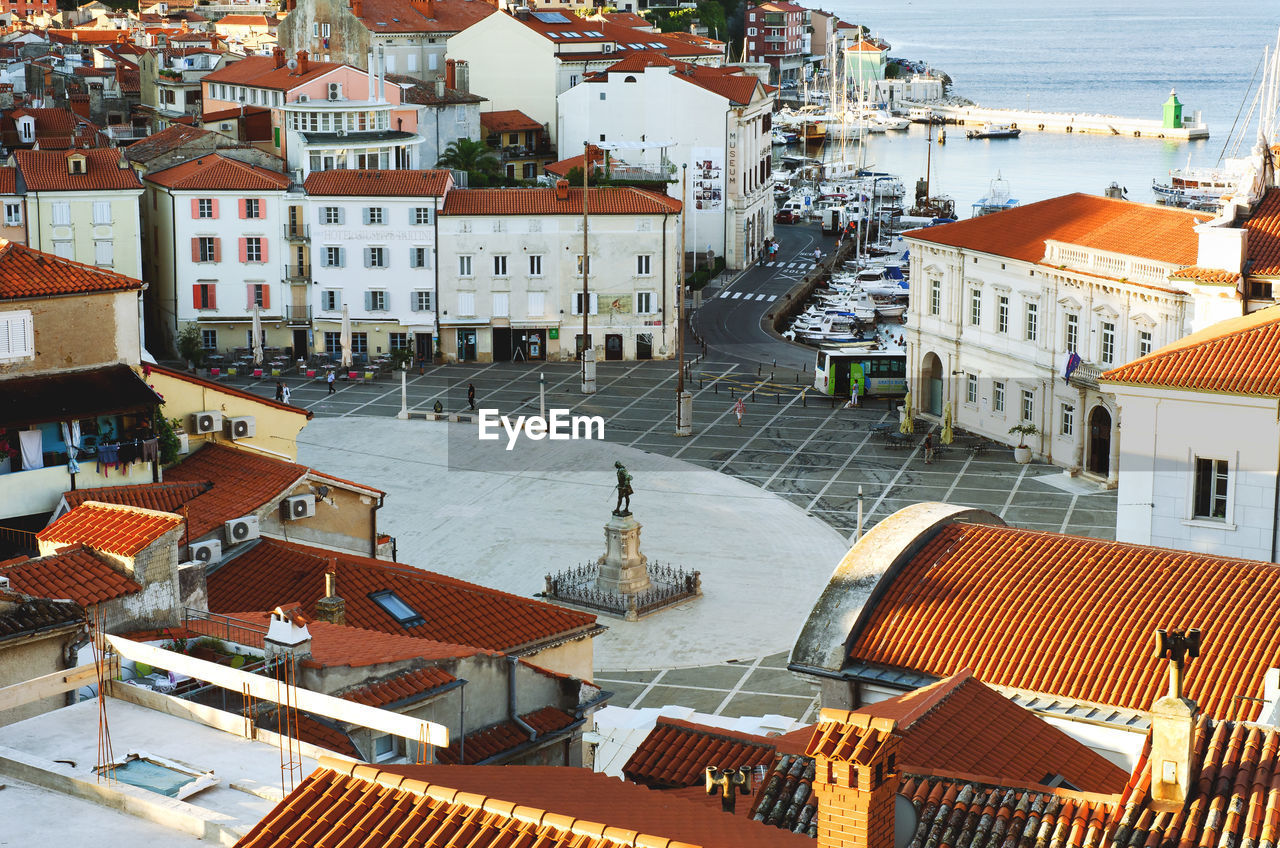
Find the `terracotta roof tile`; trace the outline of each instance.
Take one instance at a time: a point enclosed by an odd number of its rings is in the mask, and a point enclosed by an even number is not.
[[[293,180],[287,175],[214,154],[210,154],[155,173],[148,174],[146,180],[171,189],[186,190],[282,191],[288,188]]]
[[[453,675],[442,669],[431,667],[427,667],[403,673],[379,682],[361,686],[343,693],[342,698],[369,706],[384,708],[396,703],[422,697],[433,690],[457,681]]]
[[[304,712],[297,712],[296,718],[295,732],[289,735],[303,742],[358,760],[363,759],[348,734],[329,720],[316,717]],[[274,723],[271,728],[279,730]]]
[[[284,91],[288,91],[312,81],[342,66],[338,63],[310,60],[306,74],[286,67],[276,68],[274,56],[248,56],[209,73],[201,79],[203,83],[225,83],[245,85]]]
[[[0,167],[0,195],[12,195],[16,193],[16,176],[17,172],[16,167],[8,166],[4,167]]]
[[[450,33],[459,32],[497,11],[496,5],[478,0],[432,0],[430,4],[408,0],[364,0],[361,21],[371,32],[417,32]]]
[[[1008,527],[952,524],[940,530],[901,568],[883,576],[878,601],[864,609],[850,637],[850,661],[910,669],[939,678],[969,667],[985,683],[1135,710],[1147,710],[1162,689],[1163,672],[1149,645],[1155,629],[1212,626],[1214,632],[1186,677],[1186,693],[1212,715],[1250,718],[1261,708],[1255,701],[1237,700],[1236,695],[1260,695],[1269,658],[1280,654],[1280,606],[1260,601],[1280,593],[1280,565]]]
[[[611,23],[631,28],[642,29],[648,29],[653,28],[654,24],[640,15],[630,12],[605,12],[602,17]]]
[[[1196,212],[1075,193],[1021,206],[995,214],[908,232],[908,237],[927,242],[958,247],[1029,262],[1038,262],[1046,255],[1045,241],[1051,240],[1183,266],[1193,265],[1197,259],[1198,237],[1194,231]]]
[[[1192,281],[1204,284],[1227,285],[1236,286],[1243,277],[1240,273],[1227,271],[1219,269],[1196,266],[1191,266],[1181,269],[1170,275],[1170,279]]]
[[[80,606],[72,601],[37,598],[22,593],[9,590],[0,590],[0,642],[10,639],[30,636],[45,632],[78,626],[86,618]]]
[[[1189,335],[1144,357],[1104,373],[1102,379],[1115,383],[1166,387],[1176,389],[1269,397],[1280,397],[1280,307],[1270,307],[1244,316],[1217,323]]]
[[[216,612],[274,608],[286,600],[300,602],[307,615],[315,617],[315,603],[324,595],[324,575],[335,559],[338,593],[346,602],[346,622],[353,627],[504,652],[549,640],[587,634],[595,628],[596,616],[505,593],[414,567],[265,538],[254,547],[229,560],[208,576],[209,607]],[[405,627],[374,601],[369,595],[389,589],[422,617],[422,623]]]
[[[746,73],[736,66],[709,67],[673,60],[659,51],[635,51],[593,77],[590,81],[604,81],[607,75],[613,73],[638,73],[649,67],[672,67],[674,77],[724,97],[734,103],[742,105],[750,103],[760,82],[756,77]]]
[[[481,113],[480,118],[481,127],[489,133],[527,131],[535,130],[539,131],[543,129],[543,125],[519,110],[500,110]]]
[[[436,756],[438,762],[449,765],[474,765],[491,761],[530,741],[530,735],[514,721],[505,721],[468,734],[463,747],[456,740],[445,749],[437,749]],[[572,714],[554,707],[546,707],[524,715],[520,718],[534,728],[540,736],[563,730],[578,721]],[[460,746],[465,754],[465,762],[459,762]]]
[[[1265,197],[1244,225],[1247,235],[1248,271],[1251,276],[1280,276],[1280,190],[1273,188],[1267,190]]]
[[[8,577],[12,588],[33,596],[56,599],[69,599],[83,607],[142,591],[140,585],[124,575],[84,546],[73,546],[51,555],[3,565],[0,569],[0,575]]]
[[[398,197],[440,197],[445,195],[452,183],[451,173],[446,170],[330,170],[311,173],[303,184],[307,194],[313,196],[375,196]]]
[[[82,544],[100,551],[124,557],[135,556],[166,533],[180,525],[182,521],[178,515],[131,506],[86,500],[35,535],[42,548]]]
[[[228,14],[215,22],[215,27],[226,26],[242,26],[275,27],[280,23],[275,17],[268,17],[264,15],[238,14]]]
[[[212,488],[188,502],[186,512],[190,538],[196,539],[221,526],[224,522],[247,514],[285,493],[305,477],[308,471],[306,467],[221,444],[207,444],[178,465],[165,471],[167,482],[212,483]],[[269,603],[240,604],[236,609],[272,608],[281,600],[277,598]]]
[[[0,240],[0,300],[57,296],[61,295],[133,290],[141,287],[142,281],[37,251],[14,242]]]
[[[694,724],[660,716],[654,728],[638,747],[623,767],[623,774],[633,782],[658,789],[699,786],[704,783],[706,767],[735,768],[746,766],[771,766],[776,758],[775,739]]]
[[[511,189],[457,189],[450,191],[446,197],[442,215],[582,215],[582,188],[570,188],[566,201],[557,200],[555,188],[515,188]],[[656,193],[629,187],[589,188],[589,212],[594,215],[605,214],[635,215],[679,213],[681,206],[680,202]]]
[[[127,163],[120,150],[112,148],[78,149],[64,152],[56,150],[17,150],[14,155],[21,178],[28,191],[97,191],[131,189],[143,189],[137,174]],[[73,156],[85,156],[85,174],[69,174],[68,159]]]

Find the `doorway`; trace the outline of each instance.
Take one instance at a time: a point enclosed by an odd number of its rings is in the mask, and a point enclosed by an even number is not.
[[[432,343],[432,335],[429,333],[415,333],[415,358],[418,363],[420,368],[433,360]]]
[[[652,341],[652,334],[638,334],[636,342],[636,356],[637,360],[647,360],[652,359],[653,352]]]
[[[308,349],[308,331],[304,329],[295,329],[292,333],[292,345],[293,355],[299,359],[304,359],[308,357],[310,352]]]
[[[919,401],[921,411],[936,416],[941,416],[943,408],[943,383],[942,366],[939,358],[936,354],[928,353],[923,360],[923,396]]]
[[[493,357],[495,362],[500,361],[510,361],[513,357],[513,348],[512,341],[513,331],[508,328],[502,328],[496,327],[492,329],[493,347]]]
[[[1103,477],[1108,476],[1111,447],[1111,432],[1112,420],[1109,411],[1103,406],[1099,405],[1092,410],[1089,417],[1089,432],[1088,455],[1086,465],[1088,471]]]
[[[459,362],[466,362],[475,361],[477,357],[477,330],[457,329],[457,358]]]
[[[605,357],[606,361],[617,361],[623,359],[623,339],[621,334],[606,334],[605,341]]]

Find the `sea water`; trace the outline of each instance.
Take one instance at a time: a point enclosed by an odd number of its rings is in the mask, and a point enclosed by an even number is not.
[[[962,126],[946,126],[946,145],[927,142],[928,127],[913,124],[909,131],[868,136],[864,154],[852,143],[842,154],[852,162],[864,155],[868,166],[898,174],[910,190],[929,168],[932,193],[951,195],[960,217],[969,217],[971,204],[986,194],[998,171],[1008,182],[1011,195],[1025,203],[1072,192],[1101,194],[1113,181],[1128,189],[1129,199],[1153,202],[1152,179],[1166,181],[1170,168],[1215,165],[1224,154],[1233,121],[1243,122],[1262,76],[1258,68],[1264,48],[1274,44],[1280,21],[1280,4],[1263,0],[1143,0],[1136,2],[1005,0],[826,0],[820,6],[847,21],[862,24],[891,44],[890,56],[928,63],[952,77],[951,93],[989,107],[1106,114],[1159,120],[1171,89],[1176,89],[1188,121],[1198,109],[1210,127],[1210,139],[1182,143],[1144,138],[1028,132],[1014,140],[967,140]],[[1256,128],[1238,152],[1243,155],[1256,139]]]

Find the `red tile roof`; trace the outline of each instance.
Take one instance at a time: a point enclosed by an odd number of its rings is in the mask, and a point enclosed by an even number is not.
[[[674,77],[719,95],[735,104],[744,105],[750,103],[761,84],[758,78],[744,72],[737,66],[709,67],[672,60],[659,51],[637,51],[628,55],[599,74],[592,77],[589,81],[603,81],[610,73],[639,73],[650,67],[672,67]]]
[[[454,683],[457,678],[441,668],[427,667],[403,673],[382,681],[361,686],[341,694],[342,698],[373,707],[386,708],[399,702],[419,699],[435,689]]]
[[[813,848],[805,837],[777,832],[746,820],[708,814],[706,805],[678,799],[580,768],[485,766],[364,766],[323,759],[318,769],[239,841],[238,848],[283,848],[287,846],[316,845],[338,833],[348,836],[343,848],[414,848],[421,846],[465,845],[492,848],[630,848],[638,843],[651,848],[685,848],[677,843],[706,848]]]
[[[1270,307],[1247,315],[1217,323],[1191,334],[1144,357],[1104,373],[1101,379],[1120,384],[1153,386],[1196,391],[1280,398],[1280,307]]]
[[[1272,188],[1267,190],[1265,197],[1244,225],[1247,235],[1248,272],[1250,276],[1271,277],[1280,276],[1280,190]]]
[[[327,719],[321,719],[300,711],[296,716],[295,733],[289,734],[303,742],[358,760],[362,759],[361,754],[346,733]],[[279,731],[278,722],[272,724],[272,728]]]
[[[85,619],[84,611],[74,602],[63,600],[53,600],[32,597],[24,593],[0,589],[0,641],[68,630],[78,627]]]
[[[37,540],[48,545],[61,546],[83,544],[96,550],[124,557],[134,557],[166,533],[181,525],[181,518],[173,514],[123,505],[87,500],[35,535]]]
[[[43,253],[13,242],[0,240],[0,300],[19,299],[133,290],[141,288],[141,281],[70,260]]]
[[[771,766],[776,758],[776,739],[695,724],[660,716],[654,728],[638,747],[623,767],[623,774],[633,782],[658,789],[704,785],[706,767],[735,768],[746,766]]]
[[[180,464],[165,471],[167,482],[212,483],[212,488],[186,504],[189,538],[196,539],[220,527],[225,522],[245,515],[281,496],[303,479],[308,471],[307,467],[264,456],[251,451],[208,442]],[[277,606],[284,598],[276,598],[268,602],[236,605],[233,609],[268,609]]]
[[[602,15],[605,20],[611,23],[631,28],[642,29],[648,29],[654,27],[653,23],[639,15],[631,12],[607,12]]]
[[[562,63],[590,62],[615,59],[632,50],[657,50],[671,56],[683,56],[700,57],[721,55],[721,51],[685,41],[660,32],[641,32],[632,27],[607,21],[583,19],[571,13],[564,13],[565,22],[544,23],[532,15],[519,21],[546,38],[556,47],[556,58]],[[559,46],[571,43],[576,47],[586,44],[599,44],[601,51],[587,53],[560,51]],[[578,36],[567,39],[562,35],[566,32],[576,32]],[[603,46],[614,45],[614,52],[604,53]],[[639,44],[638,49],[631,44]]]
[[[484,763],[497,759],[530,741],[530,734],[514,721],[505,721],[472,733],[467,734],[464,747],[455,740],[446,748],[436,750],[437,762],[448,765],[472,765]],[[539,737],[563,730],[578,721],[572,714],[554,707],[545,707],[520,717],[538,732]],[[460,763],[459,756],[460,747],[464,749],[465,761]]]
[[[215,28],[222,26],[254,26],[275,28],[280,22],[274,17],[268,17],[264,15],[238,14],[229,14],[215,22]]]
[[[1039,262],[1046,254],[1045,241],[1051,240],[1183,266],[1193,265],[1197,260],[1198,238],[1193,229],[1197,212],[1075,193],[1021,206],[995,214],[909,232],[907,237],[936,244],[953,246],[1028,262]]]
[[[481,113],[480,118],[481,127],[489,133],[527,131],[539,131],[543,129],[543,125],[519,110],[499,110]]]
[[[287,175],[214,154],[210,154],[146,176],[146,180],[171,189],[184,190],[277,191],[287,190],[293,180]]]
[[[582,215],[582,188],[569,188],[567,200],[558,200],[555,188],[515,188],[511,189],[457,189],[450,191],[446,197],[442,215]],[[596,215],[604,214],[641,215],[678,213],[681,207],[680,202],[656,193],[629,187],[589,188],[589,214]]]
[[[84,546],[71,546],[51,555],[27,560],[13,561],[0,566],[0,575],[8,578],[13,589],[38,597],[56,599],[70,599],[84,608],[141,591],[141,585],[124,575]]]
[[[858,41],[848,46],[846,50],[850,52],[872,52],[877,53],[886,52],[889,48],[886,46],[882,46],[870,41]]]
[[[0,195],[12,195],[16,193],[16,168],[11,166],[6,167],[0,167]]]
[[[414,567],[264,538],[259,544],[226,562],[208,577],[209,608],[215,612],[273,608],[286,601],[299,601],[307,615],[315,618],[315,604],[324,594],[324,575],[335,559],[338,593],[346,601],[346,622],[354,627],[504,652],[551,640],[586,635],[595,629],[596,616],[505,593]],[[422,624],[405,627],[368,596],[389,589],[424,619]]]
[[[1193,266],[1180,269],[1169,276],[1171,279],[1192,281],[1204,284],[1237,286],[1242,278],[1240,273],[1219,269]]]
[[[93,191],[141,189],[142,185],[136,173],[123,157],[120,150],[112,148],[64,150],[17,150],[14,155],[21,178],[28,191]],[[68,161],[71,156],[85,156],[85,174],[70,174]]]
[[[1264,601],[1280,592],[1280,565],[1007,527],[953,524],[939,530],[912,558],[881,577],[878,600],[864,608],[849,640],[850,661],[912,670],[940,677],[968,668],[985,683],[1145,712],[1162,689],[1163,671],[1149,644],[1156,628],[1212,627],[1202,654],[1186,675],[1186,690],[1209,714],[1250,718],[1261,709],[1256,701],[1236,699],[1237,695],[1260,696],[1266,669],[1280,652],[1280,606]]]
[[[480,0],[432,0],[430,4],[403,0],[364,0],[361,21],[371,32],[380,33],[427,32],[436,33],[452,33],[459,32],[497,11],[496,5]]]
[[[330,170],[310,173],[304,184],[305,192],[311,196],[373,196],[396,197],[443,197],[452,184],[452,174],[446,170]]]
[[[204,76],[202,83],[228,83],[287,91],[317,79],[338,68],[342,67],[342,63],[322,62],[310,58],[306,74],[286,67],[276,68],[274,56],[250,56],[233,62]]]

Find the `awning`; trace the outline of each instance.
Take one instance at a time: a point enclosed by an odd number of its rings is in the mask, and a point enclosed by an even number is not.
[[[119,364],[105,367],[0,381],[0,429],[148,410],[163,401],[129,366]]]

